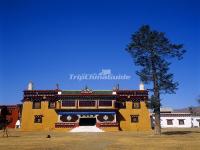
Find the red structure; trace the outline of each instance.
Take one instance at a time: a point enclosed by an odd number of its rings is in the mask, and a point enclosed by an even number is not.
[[[3,105],[6,106],[9,112],[9,113],[6,117],[6,118],[9,122],[9,125],[6,127],[11,128],[15,128],[15,125],[18,119],[19,121],[21,117],[22,105],[20,104],[18,105]],[[0,111],[1,109],[1,108],[4,106],[0,106]]]

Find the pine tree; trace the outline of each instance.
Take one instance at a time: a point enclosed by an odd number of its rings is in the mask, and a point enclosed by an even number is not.
[[[126,50],[131,56],[136,66],[139,66],[139,70],[135,72],[145,84],[152,84],[153,87],[152,90],[153,93],[151,97],[151,103],[152,101],[155,117],[155,134],[161,134],[160,117],[160,109],[161,103],[160,94],[167,93],[175,93],[179,84],[173,80],[173,74],[169,72],[170,58],[176,58],[180,60],[185,52],[182,44],[177,44],[171,43],[169,39],[165,35],[163,32],[159,32],[151,29],[149,25],[145,25],[140,27],[139,31],[135,32],[132,36],[131,41],[127,46]]]

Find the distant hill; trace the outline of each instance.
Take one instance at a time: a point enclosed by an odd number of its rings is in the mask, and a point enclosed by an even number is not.
[[[175,110],[173,111],[178,113],[181,112],[186,113],[190,113],[191,112],[189,108],[188,106],[188,108],[177,109],[173,109]],[[196,107],[192,107],[192,110],[193,114],[198,115],[200,115],[200,106]]]

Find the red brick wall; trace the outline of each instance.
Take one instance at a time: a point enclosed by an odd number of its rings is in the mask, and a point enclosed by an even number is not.
[[[11,105],[13,106],[9,105],[11,106],[7,106],[8,109],[11,114],[6,116],[7,120],[11,121],[9,122],[11,123],[7,126],[10,128],[15,128],[15,124],[18,119],[20,116],[19,117],[20,112],[20,108],[16,105]]]

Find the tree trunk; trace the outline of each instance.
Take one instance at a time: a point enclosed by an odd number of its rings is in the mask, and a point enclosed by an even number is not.
[[[154,131],[155,129],[155,134],[158,135],[162,134],[161,133],[161,129],[160,120],[160,108],[156,108],[158,109],[154,109],[155,119],[155,127]]]
[[[155,57],[152,57],[151,61],[152,65],[153,81],[153,87],[155,102],[156,102],[154,110],[155,120],[155,133],[156,135],[160,135],[161,133],[160,117],[160,95],[159,90],[158,79],[156,67],[154,63],[154,61],[157,61],[153,59]]]
[[[156,102],[154,110],[155,120],[155,133],[156,135],[160,135],[161,133],[160,117],[160,97],[159,90],[157,82],[157,80],[155,80],[154,83],[154,97],[156,101],[154,102]]]
[[[155,95],[156,102],[154,110],[155,120],[155,134],[157,135],[161,135],[161,131],[160,118],[160,99],[159,92],[157,88],[155,88],[154,93],[154,97]]]

